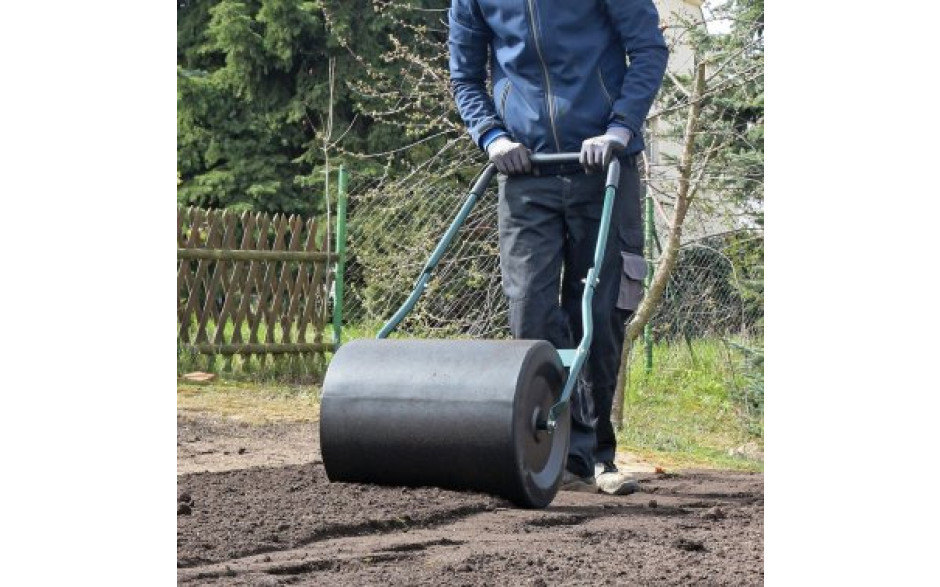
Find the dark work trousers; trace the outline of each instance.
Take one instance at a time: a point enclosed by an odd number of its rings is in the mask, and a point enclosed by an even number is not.
[[[498,216],[502,283],[509,302],[509,325],[514,339],[545,339],[560,349],[575,349],[582,337],[581,305],[585,279],[593,260],[604,197],[606,174],[575,172],[566,174],[498,176],[499,190]],[[622,167],[605,254],[593,300],[593,336],[589,354],[571,398],[572,425],[567,469],[578,476],[593,476],[595,462],[613,461],[616,442],[610,416],[626,323],[640,301],[645,270],[640,204],[640,184],[635,155],[621,157]]]

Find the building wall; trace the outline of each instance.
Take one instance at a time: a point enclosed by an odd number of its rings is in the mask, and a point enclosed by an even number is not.
[[[678,174],[676,167],[681,151],[681,135],[683,130],[679,125],[673,126],[655,116],[658,105],[654,104],[647,124],[649,136],[646,153],[649,166],[648,188],[669,216],[672,212],[671,204],[675,197]],[[702,0],[654,0],[662,22],[665,26],[664,35],[670,48],[669,71],[677,76],[690,76],[694,67],[694,54],[686,38],[687,23],[695,23],[705,29]],[[714,211],[721,208],[719,195],[700,191],[696,197],[699,203],[690,210],[683,228],[682,242],[735,229],[734,222]],[[657,212],[655,218],[658,232],[662,237],[666,235],[668,226],[667,219]]]
[[[702,0],[654,0],[657,9],[661,20],[667,27],[663,33],[670,46],[670,55],[669,68],[673,73],[682,74],[687,74],[691,72],[693,62],[691,49],[683,41],[681,33],[676,27],[684,20],[692,22],[702,22],[704,17],[701,6]]]

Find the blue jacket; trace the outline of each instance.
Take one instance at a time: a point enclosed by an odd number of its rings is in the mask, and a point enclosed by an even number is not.
[[[449,16],[449,39],[451,86],[458,109],[474,141],[483,148],[482,138],[492,129],[503,129],[534,152],[578,152],[585,138],[604,134],[609,126],[625,126],[634,134],[626,152],[634,153],[643,149],[642,126],[663,79],[669,53],[659,27],[659,16],[651,0],[452,0]],[[489,95],[486,88],[487,72],[492,69],[493,95]]]

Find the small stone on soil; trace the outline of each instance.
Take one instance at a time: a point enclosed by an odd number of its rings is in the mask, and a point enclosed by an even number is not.
[[[238,454],[241,455],[245,454],[247,451],[248,450],[242,447],[238,449]]]
[[[706,551],[703,543],[699,541],[681,538],[674,542],[674,545],[681,550],[692,552]]]
[[[177,515],[192,515],[192,509],[190,505],[185,503],[179,503],[178,506]]]
[[[178,503],[191,503],[193,500],[190,494],[186,492],[179,494],[178,501]]]
[[[707,519],[716,520],[724,519],[727,515],[718,506],[714,506],[716,507],[711,508],[702,514],[702,517]]]
[[[658,507],[658,504],[656,500],[650,500],[648,503],[648,507],[650,508],[654,508]]]
[[[465,563],[457,567],[456,570],[459,572],[472,572],[474,568],[470,565]]]

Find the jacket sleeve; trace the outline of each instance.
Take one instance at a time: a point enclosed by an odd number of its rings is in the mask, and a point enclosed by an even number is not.
[[[606,8],[630,61],[619,95],[613,105],[610,123],[619,123],[631,130],[634,136],[642,136],[641,129],[663,80],[668,60],[668,49],[659,26],[659,16],[652,0],[605,0]]]
[[[498,116],[492,98],[487,94],[486,84],[488,65],[488,54],[492,33],[482,16],[474,0],[453,0],[448,14],[449,28],[449,63],[451,88],[459,114],[467,127],[474,142],[482,149],[481,139],[489,131],[496,128],[504,129],[503,123]]]

